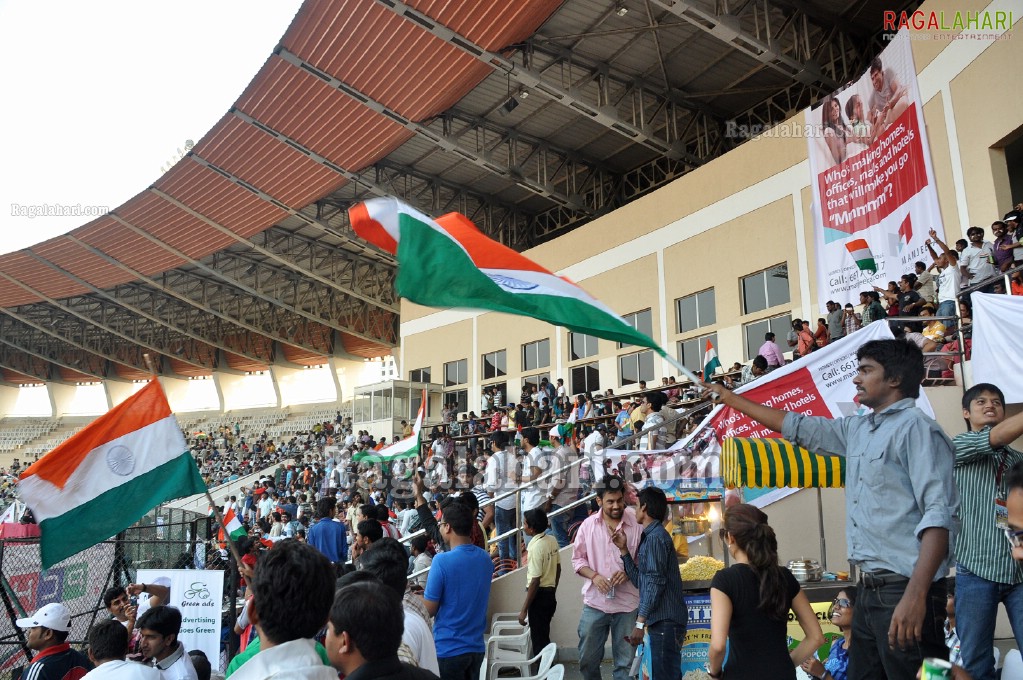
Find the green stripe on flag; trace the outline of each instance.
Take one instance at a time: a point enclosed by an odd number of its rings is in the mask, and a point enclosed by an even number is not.
[[[617,316],[585,302],[571,297],[530,293],[527,288],[520,293],[510,293],[495,283],[475,265],[464,250],[450,237],[431,228],[427,228],[404,213],[400,215],[400,236],[397,257],[399,264],[395,287],[400,296],[421,305],[435,307],[474,308],[527,316],[565,327],[571,331],[650,348],[663,355],[664,351],[649,337],[641,333]]]
[[[63,514],[40,522],[42,567],[46,569],[60,561],[113,536],[142,517],[159,504],[205,491],[206,487],[190,454],[186,451],[182,455],[101,494],[87,502],[69,509]]]

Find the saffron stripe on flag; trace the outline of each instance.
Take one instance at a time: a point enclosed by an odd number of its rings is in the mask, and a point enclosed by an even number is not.
[[[190,455],[184,454],[164,463],[136,477],[129,482],[94,495],[82,504],[73,507],[65,506],[64,511],[39,522],[42,535],[41,548],[42,562],[45,568],[113,536],[125,528],[125,517],[140,517],[160,503],[194,494],[196,488],[206,488]]]

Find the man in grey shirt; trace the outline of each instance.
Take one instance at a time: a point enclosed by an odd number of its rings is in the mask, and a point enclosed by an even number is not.
[[[954,446],[938,424],[915,406],[924,372],[923,355],[917,346],[902,340],[876,340],[864,344],[858,351],[859,368],[853,380],[860,404],[873,410],[870,414],[841,418],[813,417],[771,408],[736,395],[719,385],[703,385],[720,396],[724,404],[783,434],[787,439],[815,453],[846,456],[847,554],[861,571],[854,613],[848,679],[853,680],[914,679],[924,657],[948,658],[942,632],[945,615],[946,578],[951,564],[959,499],[953,477]]]
[[[828,330],[831,341],[837,340],[844,336],[843,315],[843,309],[841,304],[829,300],[826,306],[828,313],[827,320]]]

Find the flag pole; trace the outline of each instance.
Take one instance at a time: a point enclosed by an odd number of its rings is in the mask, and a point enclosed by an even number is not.
[[[227,540],[228,547],[235,560],[237,565],[242,565],[241,558],[235,545],[228,532],[224,518],[221,512],[217,506],[208,488],[204,482],[205,490],[205,494],[220,526],[224,528],[225,536]],[[152,375],[151,380],[157,380],[158,378],[153,360],[149,353],[144,353],[143,357],[146,365]]]

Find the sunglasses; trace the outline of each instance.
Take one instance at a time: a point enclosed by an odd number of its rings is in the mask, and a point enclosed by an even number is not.
[[[838,598],[833,601],[833,605],[838,608],[847,609],[851,608],[852,604],[850,600],[846,598]]]
[[[1004,533],[1007,540],[1013,548],[1020,547],[1023,543],[1023,530],[1014,530],[1010,528],[1005,528]]]

